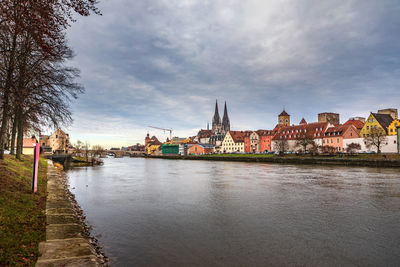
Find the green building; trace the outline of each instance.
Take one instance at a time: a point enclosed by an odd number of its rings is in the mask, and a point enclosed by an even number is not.
[[[397,141],[398,153],[400,153],[400,127],[397,127]]]
[[[162,147],[162,152],[163,156],[165,154],[179,154],[179,145],[177,144],[163,144]]]

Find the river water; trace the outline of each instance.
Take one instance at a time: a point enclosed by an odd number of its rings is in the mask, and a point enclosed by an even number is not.
[[[87,216],[88,221],[93,227],[92,234],[98,238],[113,266],[325,266],[400,266],[400,170],[350,167],[285,165],[273,164],[129,158],[108,158],[103,166],[72,169],[68,171],[70,187]]]

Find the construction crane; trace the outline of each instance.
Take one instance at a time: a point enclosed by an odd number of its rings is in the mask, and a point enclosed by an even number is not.
[[[173,131],[171,127],[171,129],[167,129],[153,126],[148,126],[148,127],[160,130],[163,130],[164,132],[164,134],[167,130],[170,134],[170,141],[172,138],[172,131]]]

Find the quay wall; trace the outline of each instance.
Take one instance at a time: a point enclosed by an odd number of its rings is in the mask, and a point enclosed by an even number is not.
[[[297,164],[320,165],[333,165],[352,166],[375,167],[379,167],[400,168],[400,160],[383,159],[371,159],[351,158],[307,157],[278,157],[280,156],[267,157],[259,156],[261,157],[254,156],[250,157],[246,156],[209,156],[205,155],[201,156],[191,156],[169,155],[161,155],[159,156],[146,156],[146,158],[156,158],[182,160],[198,160],[221,161],[251,162],[271,163],[288,164]]]

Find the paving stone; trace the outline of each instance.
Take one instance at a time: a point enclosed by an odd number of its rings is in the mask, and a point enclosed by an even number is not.
[[[93,255],[92,247],[87,241],[86,239],[82,238],[76,238],[72,239],[55,240],[51,241],[43,242],[39,244],[39,251],[41,254],[41,260],[54,259],[58,259],[72,257],[88,256]]]
[[[46,214],[50,215],[65,214],[75,214],[74,210],[70,208],[50,208],[46,209]]]
[[[59,266],[68,267],[82,267],[101,266],[98,259],[95,256],[91,255],[93,256],[75,257],[60,259],[42,260],[38,260],[36,264],[37,267],[61,267]]]
[[[51,224],[46,227],[46,240],[62,239],[69,238],[78,238],[82,237],[82,233],[81,235],[83,229],[81,225],[77,224]]]
[[[46,204],[46,209],[57,208],[72,208],[72,205],[70,201],[57,201],[51,200],[53,201],[47,201]]]
[[[39,243],[39,250],[41,254],[35,266],[43,267],[64,266],[68,267],[83,266],[101,266],[101,262],[96,256],[93,246],[86,239],[82,237],[83,228],[74,210],[68,195],[68,190],[65,184],[62,184],[60,175],[56,173],[53,164],[49,161],[47,174],[48,178],[47,190],[46,215],[47,222],[46,233],[46,242]]]
[[[79,222],[78,218],[74,215],[47,215],[47,224],[66,224],[79,223]]]

